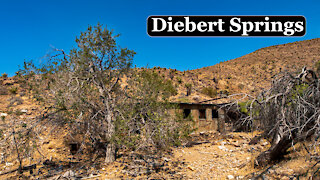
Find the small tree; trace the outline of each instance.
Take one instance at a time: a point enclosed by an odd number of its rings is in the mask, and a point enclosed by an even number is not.
[[[137,72],[133,72],[128,82],[128,88],[126,89],[127,97],[120,102],[118,110],[119,114],[116,128],[119,135],[117,135],[118,145],[123,143],[133,150],[143,149],[148,151],[151,150],[149,146],[156,148],[158,151],[165,150],[168,146],[177,145],[192,131],[191,127],[184,120],[172,112],[176,107],[169,102],[169,97],[177,93],[170,80],[166,80],[156,73],[146,70],[142,70]]]
[[[192,84],[190,83],[186,83],[185,86],[187,90],[187,92],[186,96],[190,96],[192,92]]]
[[[51,101],[50,103],[59,113],[63,117],[65,122],[76,122],[80,124],[88,126],[87,129],[92,139],[101,139],[106,145],[106,163],[115,161],[115,146],[113,140],[113,136],[115,132],[114,122],[116,117],[115,105],[123,93],[119,83],[121,79],[129,70],[135,52],[125,48],[117,47],[116,40],[117,35],[98,24],[95,28],[89,26],[86,32],[81,33],[80,37],[76,38],[77,48],[71,50],[70,55],[61,50],[56,50],[54,55],[49,56],[48,62],[38,69],[31,63],[25,64],[25,69],[21,72],[28,78],[32,77],[32,81],[36,84],[31,87],[35,96],[40,100]],[[46,88],[51,94],[42,93],[41,88]],[[33,75],[38,73],[38,77]]]
[[[76,40],[78,46],[68,54],[62,50],[56,49],[53,55],[48,56],[48,62],[42,66],[37,66],[30,62],[25,64],[24,70],[20,71],[21,76],[29,80],[25,80],[35,98],[46,105],[50,106],[56,118],[50,118],[51,122],[62,124],[66,124],[70,126],[70,134],[82,135],[83,144],[90,142],[92,147],[103,142],[106,156],[104,162],[109,163],[115,160],[117,148],[125,147],[133,149],[138,149],[143,147],[152,146],[160,149],[169,145],[178,143],[181,137],[185,135],[181,128],[187,129],[189,126],[183,126],[181,121],[170,118],[167,109],[172,106],[168,102],[168,97],[176,92],[170,81],[166,81],[155,73],[151,73],[146,70],[131,69],[131,63],[135,52],[118,47],[116,43],[116,38],[119,35],[113,35],[113,32],[103,28],[100,24],[95,27],[89,27],[87,31],[82,33]]]

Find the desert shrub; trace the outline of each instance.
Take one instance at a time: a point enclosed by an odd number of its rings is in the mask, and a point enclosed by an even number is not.
[[[172,81],[176,73],[176,71],[172,69],[170,69],[169,73],[169,77]]]
[[[170,113],[168,110],[177,108],[168,101],[169,97],[176,94],[176,91],[171,82],[167,80],[167,81],[157,74],[146,71],[141,71],[140,73],[133,75],[129,82],[134,89],[129,90],[129,94],[135,94],[131,98],[126,100],[126,103],[120,103],[120,109],[127,110],[122,114],[127,117],[120,117],[116,123],[116,130],[119,134],[115,136],[118,144],[126,145],[127,148],[133,149],[143,149],[147,152],[150,148],[150,144],[154,144],[156,149],[160,150],[164,150],[173,145],[179,145],[184,138],[186,138],[186,132],[191,132],[190,126],[179,116]],[[130,129],[129,133],[126,129]]]
[[[179,97],[178,102],[185,103],[190,103],[190,99],[183,97],[184,98],[180,98]]]
[[[31,128],[22,120],[16,115],[14,114],[8,118],[8,121],[6,121],[6,128],[0,128],[0,132],[1,136],[5,134],[5,138],[0,137],[2,141],[2,146],[6,148],[5,150],[5,154],[10,156],[10,161],[11,157],[15,159],[18,167],[16,171],[20,174],[24,173],[23,172],[24,163],[26,163],[26,159],[32,159],[35,157],[34,155],[37,148],[38,147],[36,142],[35,141],[38,137],[32,128]],[[30,166],[35,168],[35,164],[34,166]],[[32,168],[30,171],[32,172]]]
[[[10,88],[9,87],[9,92],[12,94],[17,94],[18,90],[18,87],[14,87],[14,86]]]
[[[0,85],[0,95],[8,95],[8,89],[4,86]]]
[[[238,84],[238,88],[242,90],[244,89],[244,85],[242,84]]]
[[[6,73],[2,73],[1,77],[3,78],[7,78],[8,76],[8,74]]]
[[[182,80],[181,77],[178,77],[176,78],[178,83],[181,84],[182,84]]]
[[[212,98],[216,96],[217,96],[217,90],[212,88],[213,87],[204,87],[201,91],[201,93],[206,95]]]
[[[11,97],[8,99],[9,103],[8,107],[11,107],[15,105],[19,105],[23,104],[23,99],[22,99],[19,97]]]
[[[186,96],[187,94],[187,96],[191,95],[192,91],[192,84],[190,83],[186,83],[185,86],[187,90]]]

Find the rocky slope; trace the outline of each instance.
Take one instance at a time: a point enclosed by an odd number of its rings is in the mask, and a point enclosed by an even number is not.
[[[65,178],[124,179],[128,178],[141,179],[153,178],[158,179],[247,179],[260,176],[264,178],[275,179],[305,178],[310,176],[318,169],[319,165],[312,166],[319,160],[311,158],[301,144],[297,144],[282,161],[261,169],[254,168],[254,160],[256,156],[270,146],[267,140],[263,139],[256,145],[249,145],[248,142],[259,132],[249,133],[234,133],[230,132],[225,135],[213,132],[194,134],[191,139],[198,145],[185,145],[180,147],[176,147],[162,157],[157,159],[137,155],[119,157],[115,163],[103,166],[103,157],[98,158],[93,162],[78,163],[89,157],[84,155],[77,157],[73,156],[63,140],[64,134],[63,128],[54,130],[48,125],[44,125],[49,133],[42,139],[38,154],[29,163],[38,163],[39,165],[34,173],[24,173],[23,179],[43,177],[57,179]],[[219,92],[224,93],[237,93],[241,92],[254,94],[269,86],[273,75],[284,70],[294,72],[303,66],[313,67],[320,59],[320,38],[264,48],[239,58],[217,64],[217,65],[189,71],[180,71],[156,67],[149,69],[172,81],[177,88],[178,94],[171,101],[197,102],[214,97],[218,97]],[[0,123],[2,127],[6,125],[13,114],[19,117],[23,123],[35,116],[42,110],[41,106],[27,96],[25,91],[14,78],[1,78],[0,83],[0,110],[1,116],[5,116]],[[0,174],[16,168],[18,164],[13,156],[8,155],[6,162],[1,156],[0,169]],[[0,178],[17,179],[18,175],[14,173],[0,176]],[[192,96],[186,96],[186,84],[192,84]]]
[[[211,66],[183,72],[175,70],[162,68],[153,68],[154,71],[173,81],[177,88],[179,94],[172,100],[179,101],[190,101],[194,102],[204,100],[210,98],[208,91],[204,91],[205,88],[211,88],[213,93],[211,97],[215,97],[219,96],[219,93],[226,93],[230,94],[235,93],[241,93],[256,94],[269,86],[273,76],[281,71],[288,71],[294,73],[299,72],[304,65],[314,70],[316,62],[320,61],[320,38],[314,39],[285,44],[272,46],[260,49],[238,58],[227,61]],[[193,95],[186,98],[186,89],[185,84],[188,83],[192,84]]]

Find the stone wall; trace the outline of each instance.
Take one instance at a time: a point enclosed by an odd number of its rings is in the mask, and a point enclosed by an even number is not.
[[[195,123],[194,125],[198,132],[209,131],[218,131],[222,133],[225,131],[225,113],[223,109],[219,108],[219,106],[218,105],[210,104],[201,104],[181,103],[177,104],[180,109],[179,108],[179,113],[184,113],[184,109],[190,109],[191,111],[191,115]],[[205,119],[200,119],[199,117],[201,108],[204,112],[205,109]],[[213,118],[212,115],[213,110],[218,111],[218,118]]]

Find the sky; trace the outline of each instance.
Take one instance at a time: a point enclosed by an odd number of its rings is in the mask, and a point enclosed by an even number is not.
[[[68,51],[76,46],[75,38],[90,25],[94,26],[98,23],[105,25],[116,33],[121,35],[118,39],[119,45],[133,50],[137,53],[134,59],[133,63],[139,67],[152,67],[157,66],[182,70],[189,70],[214,65],[220,62],[239,57],[264,47],[320,37],[320,15],[319,10],[320,0],[283,0],[252,1],[236,0],[231,1],[213,0],[209,1],[197,0],[184,1],[180,0],[163,0],[159,1],[147,0],[116,0],[110,1],[86,0],[26,0],[22,1],[12,0],[0,0],[0,21],[1,25],[0,32],[0,74],[5,72],[12,76],[26,60],[32,60],[36,62],[41,62],[43,58],[53,47]],[[306,35],[302,37],[196,37],[149,37],[146,30],[146,21],[149,15],[256,15],[304,15],[307,22]]]

